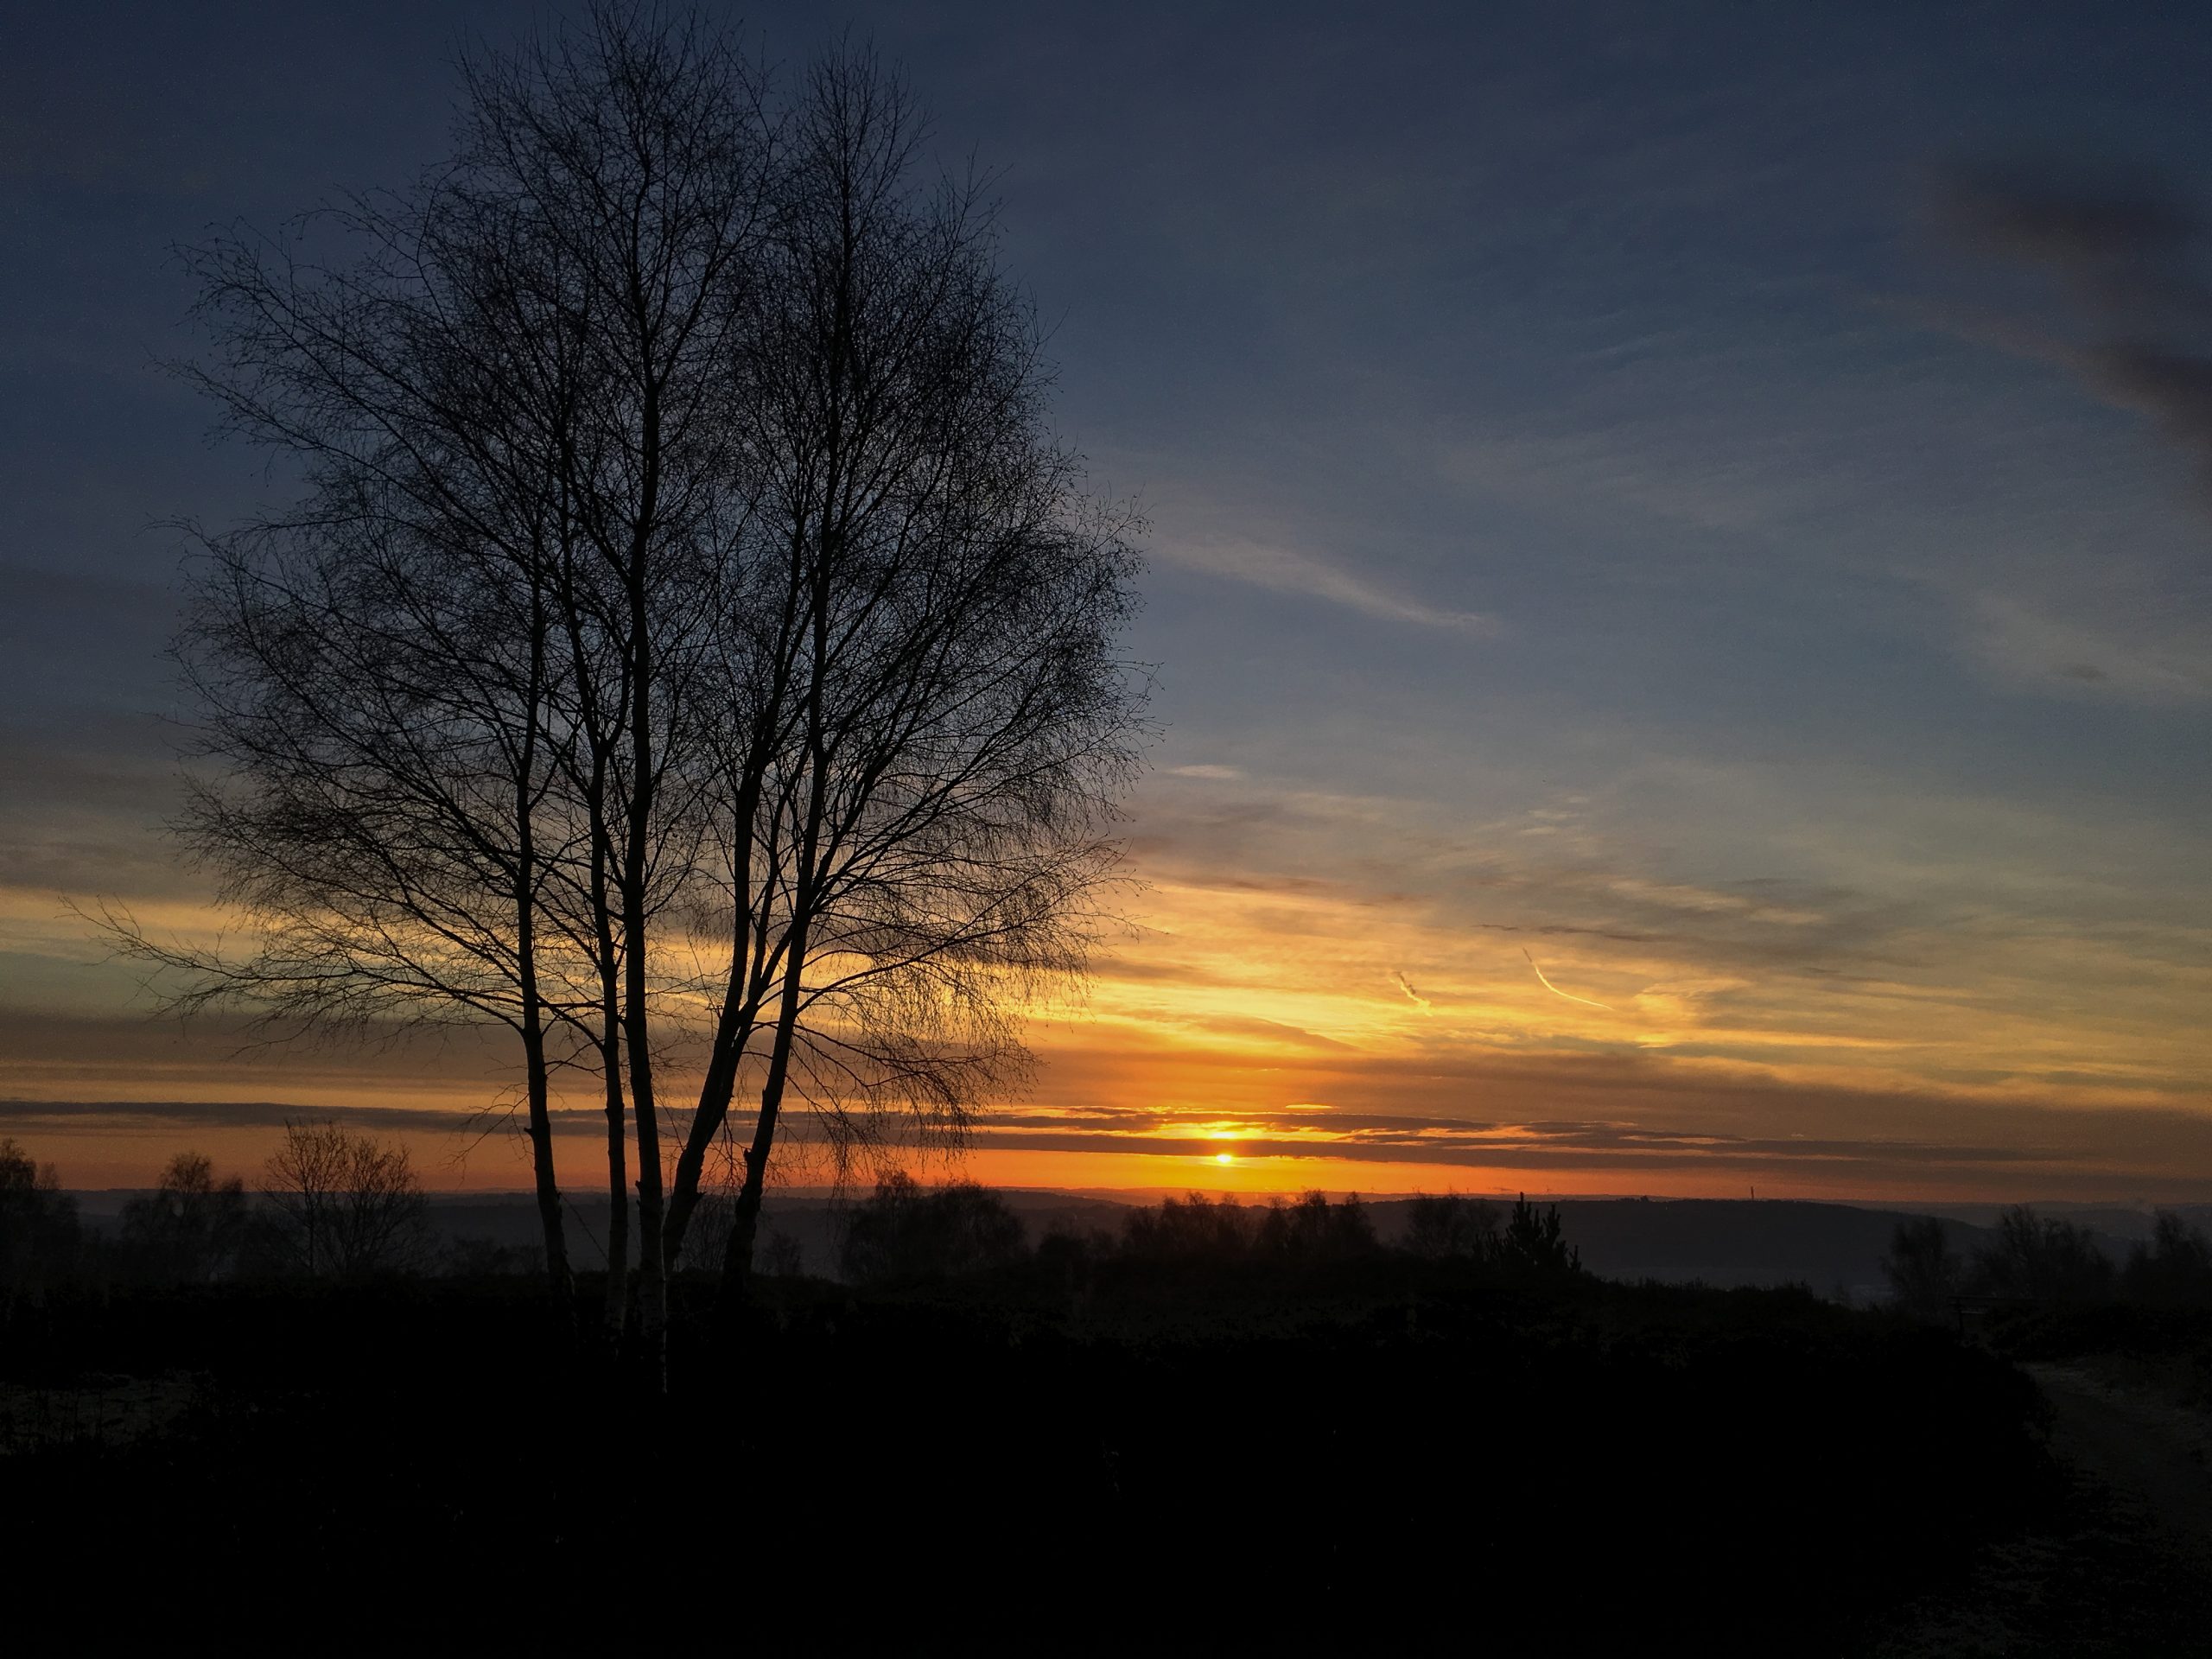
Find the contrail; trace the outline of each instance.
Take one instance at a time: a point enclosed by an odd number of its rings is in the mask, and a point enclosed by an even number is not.
[[[1431,1001],[1416,991],[1402,971],[1394,970],[1394,978],[1400,988],[1412,1001],[1427,1011],[1432,1008]]]
[[[1541,982],[1555,995],[1567,1000],[1610,1012],[1616,1011],[1608,1005],[1562,991],[1549,981],[1540,966],[1535,963],[1533,957],[1524,947],[1524,958],[1529,960]]]

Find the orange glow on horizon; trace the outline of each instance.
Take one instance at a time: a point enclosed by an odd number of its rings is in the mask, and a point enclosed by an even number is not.
[[[1027,1034],[1039,1063],[1031,1094],[982,1112],[965,1159],[918,1166],[1001,1185],[1140,1192],[1463,1192],[1734,1197],[1748,1192],[1841,1200],[2212,1199],[2212,1126],[2201,1082],[2212,1072],[2212,1029],[2198,1017],[2212,973],[2176,946],[2160,958],[2089,926],[2015,930],[1994,955],[1982,940],[1916,933],[1892,955],[1839,970],[1815,905],[1633,874],[1631,853],[1592,840],[1557,855],[1570,807],[1537,813],[1548,839],[1516,842],[1513,828],[1423,825],[1418,807],[1192,778],[1196,820],[1243,789],[1244,823],[1293,825],[1306,841],[1230,853],[1166,836],[1145,856],[1142,924],[1098,961],[1080,1007],[1035,1007]],[[266,1108],[225,1116],[224,1103],[268,1103],[404,1137],[427,1185],[441,1190],[518,1190],[528,1185],[508,1041],[499,1033],[449,1031],[435,1042],[254,1051],[222,1027],[185,1028],[112,1011],[86,944],[41,893],[0,888],[0,931],[48,959],[86,961],[73,1004],[0,1015],[16,1115],[0,1128],[76,1188],[148,1185],[174,1151],[194,1147],[251,1179],[275,1139]],[[595,1192],[605,1175],[582,1091],[556,1146],[563,1185]],[[181,901],[142,912],[194,938],[220,918]],[[681,1120],[684,1057],[671,1053],[663,1110]],[[1441,896],[1456,881],[1482,892],[1484,910]],[[796,1185],[822,1182],[800,1158],[779,1173]]]

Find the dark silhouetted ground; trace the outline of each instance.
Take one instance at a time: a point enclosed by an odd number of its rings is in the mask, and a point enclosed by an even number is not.
[[[697,1313],[677,1332],[670,1397],[645,1405],[617,1366],[567,1358],[523,1280],[445,1280],[321,1292],[282,1285],[109,1294],[18,1311],[0,1367],[0,1510],[17,1583],[36,1584],[93,1557],[116,1588],[101,1617],[162,1622],[180,1605],[251,1608],[251,1630],[310,1630],[316,1646],[375,1648],[412,1638],[483,1643],[708,1630],[722,1647],[791,1630],[918,1649],[1376,1646],[1434,1627],[1487,1643],[1523,1635],[1561,1650],[1851,1652],[1882,1637],[1912,1602],[1965,1584],[1989,1548],[2062,1513],[2066,1494],[2041,1446],[2037,1389],[2018,1369],[1942,1331],[1829,1306],[1802,1293],[1625,1287],[1580,1278],[1514,1287],[1394,1254],[1313,1267],[1089,1262],[1044,1253],[1003,1274],[863,1294],[812,1280],[772,1281],[733,1344],[714,1344]],[[710,1600],[686,1599],[657,1563],[705,1551],[715,1562]]]

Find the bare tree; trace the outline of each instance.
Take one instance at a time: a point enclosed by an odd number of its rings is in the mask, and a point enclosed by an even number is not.
[[[165,1167],[156,1192],[125,1203],[120,1218],[120,1231],[127,1261],[135,1270],[156,1279],[182,1283],[203,1282],[220,1276],[234,1263],[247,1228],[247,1203],[243,1181],[236,1176],[219,1180],[207,1155],[188,1151],[175,1155]]]
[[[632,1310],[645,1348],[659,1352],[667,1292],[715,1147],[741,1163],[722,1264],[741,1291],[786,1103],[804,1102],[836,1151],[903,1125],[956,1139],[977,1099],[1022,1071],[1016,1015],[1032,991],[1079,969],[1115,851],[1110,818],[1133,769],[1141,686],[1116,653],[1131,602],[1133,519],[1093,501],[1044,420],[1050,379],[1029,306],[999,271],[993,215],[973,186],[925,181],[910,95],[864,51],[832,54],[774,113],[744,57],[708,25],[607,7],[545,46],[471,63],[457,158],[407,194],[357,200],[307,222],[319,263],[282,244],[233,236],[194,255],[221,359],[191,372],[248,435],[301,463],[307,489],[296,511],[213,538],[181,652],[205,706],[205,774],[183,829],[253,936],[245,957],[169,950],[119,918],[125,947],[185,973],[181,1003],[243,998],[284,1028],[386,1031],[408,1021],[499,1021],[517,1033],[548,1269],[565,1301],[568,1272],[552,1147],[552,1081],[565,1067],[594,1076],[607,1124],[611,1320]],[[690,1121],[669,1119],[670,1058],[700,1068]],[[641,1231],[634,1284],[623,1282],[632,1185]],[[731,1119],[741,1087],[758,1100],[748,1128]]]
[[[923,181],[916,161],[923,125],[906,90],[865,52],[843,52],[817,64],[788,124],[781,208],[747,321],[741,462],[753,482],[753,556],[729,588],[741,604],[721,638],[721,731],[697,755],[712,771],[697,792],[719,850],[728,951],[704,1083],[677,1166],[665,1249],[679,1248],[702,1172],[755,1039],[760,1088],[726,1256],[726,1289],[742,1292],[782,1111],[795,1089],[837,1147],[874,1137],[887,1109],[925,1134],[957,1139],[977,1096],[1023,1066],[1012,1014],[1038,982],[1078,969],[1116,848],[1106,830],[1133,768],[1141,690],[1115,651],[1131,603],[1133,519],[1085,496],[1077,463],[1045,428],[1048,376],[1030,308],[997,268],[995,219],[973,186]]]
[[[547,1268],[564,1302],[569,1273],[551,1141],[550,1077],[563,1064],[596,1061],[608,1107],[611,1229],[626,1228],[625,1116],[636,1122],[640,1205],[657,1236],[660,1171],[645,935],[686,820],[659,807],[669,740],[727,527],[721,448],[728,399],[715,373],[767,151],[752,72],[728,42],[704,26],[664,29],[610,7],[555,45],[472,64],[457,161],[400,195],[358,198],[308,219],[287,241],[228,237],[192,254],[220,360],[187,370],[247,435],[299,461],[309,488],[297,510],[207,543],[207,565],[181,648],[205,711],[201,750],[213,776],[194,794],[183,832],[251,924],[257,948],[243,960],[166,950],[124,921],[125,946],[188,973],[181,1003],[242,998],[287,1027],[380,1031],[407,1021],[498,1020],[518,1033]],[[658,1323],[658,1253],[645,1254],[647,1322]],[[294,253],[300,237],[334,249],[318,264]]]
[[[81,1238],[80,1226],[74,1199],[60,1191],[58,1173],[52,1163],[41,1167],[13,1139],[0,1139],[0,1331],[4,1329],[19,1300],[33,1300],[76,1268]]]
[[[286,1120],[284,1141],[264,1166],[262,1246],[279,1268],[313,1278],[361,1279],[414,1266],[422,1251],[426,1203],[405,1148],[349,1131],[338,1122],[312,1123]]]
[[[1929,1215],[1899,1221],[1882,1265],[1897,1305],[1923,1315],[1942,1314],[1961,1289],[1964,1267],[1942,1220]]]
[[[1407,1205],[1407,1248],[1415,1255],[1431,1258],[1483,1261],[1493,1253],[1499,1223],[1493,1205],[1452,1192],[1441,1195],[1417,1194]]]

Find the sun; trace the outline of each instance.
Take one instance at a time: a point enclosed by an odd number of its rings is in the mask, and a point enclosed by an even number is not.
[[[1218,1165],[1226,1166],[1230,1165],[1233,1161],[1233,1154],[1224,1152],[1215,1154],[1214,1160]]]

